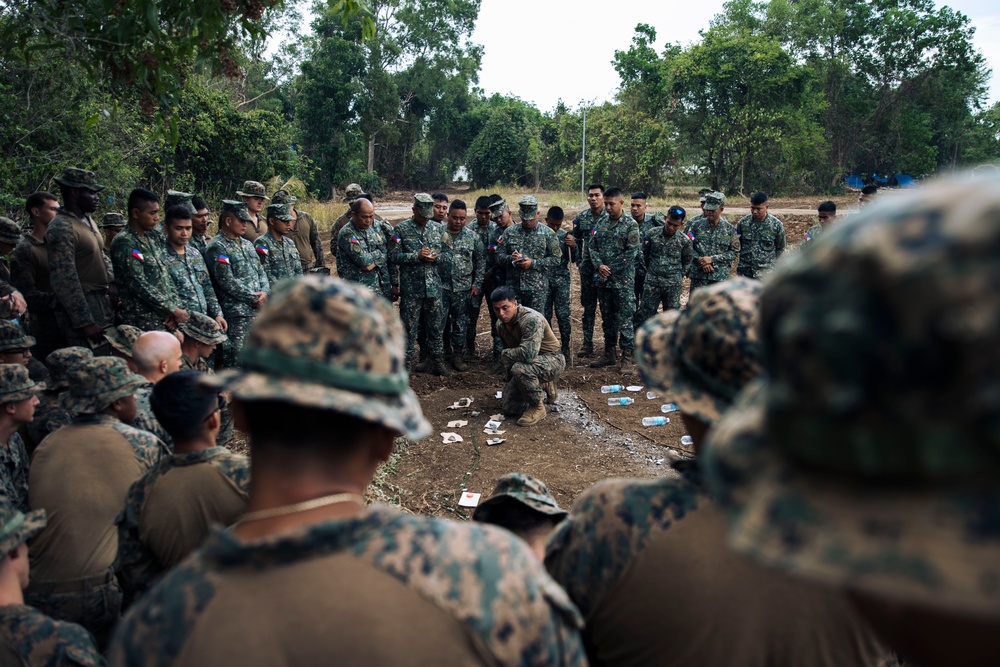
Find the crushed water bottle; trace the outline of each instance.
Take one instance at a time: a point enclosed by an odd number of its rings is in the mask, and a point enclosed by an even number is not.
[[[625,405],[630,405],[634,403],[634,399],[629,397],[625,397],[621,398],[608,398],[608,406]]]
[[[668,413],[679,410],[678,406],[674,403],[669,403],[661,405],[661,412]]]
[[[618,384],[613,385],[607,385],[600,388],[601,393],[617,393],[623,391],[623,386]]]
[[[693,440],[691,436],[687,435],[681,437],[681,444],[683,445],[692,446],[693,444]]]
[[[646,398],[649,400],[654,400],[660,398],[655,392],[651,391],[647,391],[646,394]]]
[[[661,426],[670,422],[669,418],[663,417],[647,417],[642,419],[643,426]]]

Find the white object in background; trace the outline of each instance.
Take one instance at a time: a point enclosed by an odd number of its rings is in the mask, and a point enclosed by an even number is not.
[[[480,493],[475,493],[464,491],[463,492],[458,504],[464,507],[476,507],[478,506],[481,495]]]

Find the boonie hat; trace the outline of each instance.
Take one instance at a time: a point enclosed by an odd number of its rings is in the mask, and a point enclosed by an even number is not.
[[[105,213],[102,219],[101,227],[124,227],[126,223],[125,218],[121,213],[111,212],[113,213]]]
[[[86,189],[96,193],[104,189],[105,186],[97,183],[95,173],[90,171],[73,167],[65,169],[62,175],[54,178],[55,182],[64,187]]]
[[[244,182],[242,189],[236,191],[236,195],[243,197],[261,197],[265,199],[271,199],[266,194],[266,190],[264,185],[257,181],[249,180]]]
[[[130,358],[132,357],[132,347],[137,339],[144,333],[141,329],[130,325],[122,325],[115,327],[109,327],[103,331],[104,337],[114,349]]]
[[[405,365],[405,336],[401,322],[391,305],[366,287],[335,278],[317,275],[308,275],[297,280],[279,283],[252,326],[239,356],[240,368],[202,379],[208,386],[227,389],[243,401],[274,400],[342,413],[369,422],[383,425],[412,439],[419,439],[429,435],[431,428],[422,413],[418,399],[410,388]]]
[[[47,524],[45,509],[34,510],[25,514],[21,512],[4,496],[0,495],[0,558],[5,557],[43,530]]]
[[[10,320],[0,319],[0,352],[5,352],[9,350],[24,349],[30,348],[34,346],[36,342],[35,338],[26,334],[22,328],[16,323]]]
[[[131,394],[137,389],[148,383],[145,378],[132,372],[123,358],[105,356],[86,360],[72,367],[68,373],[69,391],[62,394],[61,402],[68,411],[88,413],[97,413],[102,411],[115,401]]]
[[[352,201],[365,192],[359,184],[355,183],[350,183],[345,189],[345,194],[344,201]]]
[[[0,405],[20,401],[36,395],[45,389],[45,384],[36,382],[31,379],[27,367],[21,364],[0,364]]]
[[[12,220],[6,217],[0,217],[0,243],[4,243],[9,245],[16,246],[20,241],[22,237],[22,233],[20,227]]]
[[[522,504],[531,509],[547,515],[561,518],[567,516],[568,512],[559,507],[557,502],[543,482],[529,475],[522,473],[507,473],[498,479],[491,496],[478,505],[473,514],[473,520],[485,522],[489,522],[491,512],[498,508],[502,503],[514,501]]]
[[[179,325],[179,329],[185,334],[206,345],[216,345],[224,343],[229,339],[216,320],[202,313],[195,312],[191,312],[188,320],[182,324]]]
[[[81,346],[72,346],[53,351],[45,358],[45,364],[50,368],[50,379],[47,385],[50,390],[62,389],[68,386],[68,370],[76,365],[94,357],[92,350]]]

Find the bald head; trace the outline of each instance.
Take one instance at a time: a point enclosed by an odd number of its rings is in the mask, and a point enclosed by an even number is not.
[[[181,346],[177,338],[172,334],[160,331],[150,331],[142,334],[135,342],[133,346],[133,359],[140,374],[152,382],[157,382],[163,377],[180,369],[181,359]]]
[[[374,207],[370,201],[360,198],[354,201],[350,206],[353,225],[358,229],[362,231],[371,227],[374,222]]]

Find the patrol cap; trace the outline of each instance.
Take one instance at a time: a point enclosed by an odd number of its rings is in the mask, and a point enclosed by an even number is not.
[[[101,227],[105,228],[110,227],[124,227],[126,223],[124,215],[120,213],[113,212],[109,213],[105,213],[102,219]]]
[[[1000,178],[966,179],[949,179],[872,205],[824,234],[823,242],[788,260],[771,275],[761,299],[760,332],[765,375],[749,387],[711,433],[705,459],[707,478],[732,509],[731,541],[737,549],[780,569],[867,593],[937,609],[948,608],[970,614],[1000,615],[1000,298]]]
[[[122,325],[115,327],[109,327],[103,331],[104,337],[114,349],[130,358],[132,357],[132,347],[137,339],[144,333],[141,329],[130,325]]]
[[[12,220],[6,217],[0,217],[0,243],[16,246],[20,242],[22,235],[20,227]]]
[[[31,511],[26,514],[19,511],[6,496],[0,494],[0,561],[43,530],[47,526],[46,511],[42,509]]]
[[[0,352],[6,352],[10,350],[25,349],[33,347],[36,342],[35,338],[26,334],[22,328],[15,322],[8,320],[0,320]]]
[[[431,218],[433,214],[433,207],[434,201],[430,194],[424,193],[419,193],[414,196],[414,206],[419,214],[427,218]]]
[[[50,370],[50,379],[47,384],[49,390],[63,389],[68,386],[68,370],[76,365],[94,357],[92,350],[81,346],[72,346],[53,351],[45,358],[45,363]]]
[[[507,207],[505,200],[502,198],[491,204],[490,204],[489,208],[491,212],[491,218],[495,221],[500,218]]]
[[[345,189],[345,194],[344,201],[348,202],[354,200],[360,195],[364,193],[363,189],[359,184],[355,183],[350,183]]]
[[[269,218],[273,217],[286,222],[295,220],[295,217],[291,213],[289,204],[286,203],[272,204],[267,207],[267,217]]]
[[[36,382],[31,379],[27,367],[22,364],[0,364],[0,406],[10,403],[23,400],[36,395],[45,389],[45,384]]]
[[[68,371],[69,391],[62,394],[62,405],[69,411],[80,413],[97,413],[102,411],[115,401],[131,394],[137,389],[148,382],[145,378],[132,372],[123,358],[105,356],[86,360],[74,366]]]
[[[723,193],[717,191],[713,191],[705,194],[703,209],[707,211],[714,211],[725,204],[725,197]]]
[[[78,168],[69,167],[65,169],[62,175],[54,178],[55,182],[64,187],[86,189],[96,193],[104,189],[105,186],[97,183],[94,172]]]
[[[238,219],[250,223],[252,219],[247,208],[245,203],[241,201],[231,200],[222,200],[222,204],[221,208],[223,213],[232,213],[236,215]]]
[[[538,203],[537,198],[533,195],[525,195],[520,198],[518,202],[520,217],[524,220],[529,220],[535,217],[538,211]]]
[[[271,199],[266,194],[265,186],[261,182],[250,180],[244,181],[244,183],[242,188],[235,193],[241,197],[261,197],[265,199]]]
[[[168,190],[165,201],[165,207],[168,209],[173,206],[183,206],[190,214],[195,215],[197,211],[192,202],[194,195],[189,193],[173,190]]]
[[[272,204],[293,204],[297,202],[297,198],[285,189],[278,189],[273,195],[272,200]]]
[[[229,339],[216,320],[202,313],[195,312],[191,312],[188,320],[182,324],[179,325],[179,329],[186,335],[206,345],[218,345],[226,342]]]
[[[668,393],[681,410],[710,425],[714,424],[732,403],[740,390],[763,371],[758,337],[759,303],[762,287],[759,281],[741,277],[700,288],[693,292],[685,310],[669,310],[649,319],[636,333],[636,363],[644,382],[654,390]]]
[[[473,514],[473,521],[489,522],[491,513],[504,503],[514,501],[543,514],[559,518],[567,516],[568,512],[559,507],[555,499],[543,482],[529,475],[522,473],[507,473],[499,478],[491,495],[476,508]]]
[[[328,276],[308,275],[297,280],[279,283],[252,326],[239,356],[240,368],[205,377],[203,381],[209,386],[228,389],[242,401],[274,400],[341,413],[372,423],[382,425],[415,440],[429,435],[431,427],[423,415],[417,398],[409,386],[409,378],[405,368],[405,336],[401,322],[391,305],[366,287]]]

